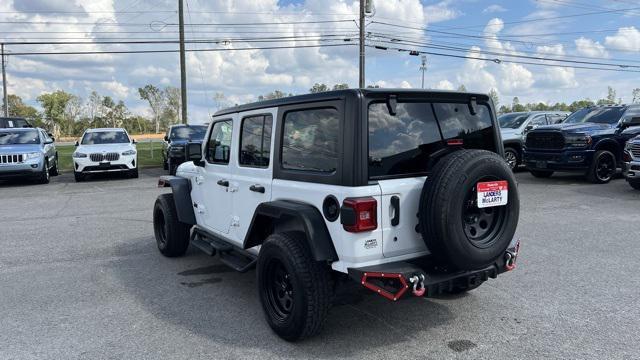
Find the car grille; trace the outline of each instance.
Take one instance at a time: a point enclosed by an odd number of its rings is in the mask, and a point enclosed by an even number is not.
[[[565,144],[564,137],[561,133],[557,132],[544,132],[541,131],[537,132],[532,132],[527,135],[526,142],[526,147],[530,149],[539,149],[558,150],[563,149]]]
[[[632,143],[631,146],[631,152],[634,158],[640,158],[640,143]]]
[[[91,161],[95,162],[110,161],[116,161],[120,158],[120,154],[115,152],[111,152],[109,153],[94,153],[90,154],[90,157]]]
[[[0,164],[5,164],[22,163],[24,160],[24,155],[22,154],[0,154]]]

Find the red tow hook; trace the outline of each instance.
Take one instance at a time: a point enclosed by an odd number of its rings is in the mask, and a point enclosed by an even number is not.
[[[505,267],[507,271],[509,271],[513,270],[516,266],[516,261],[520,247],[520,240],[518,240],[515,246],[514,251],[509,251],[508,249],[505,255]]]
[[[361,279],[361,284],[365,287],[392,301],[397,301],[405,293],[409,286],[404,278],[402,274],[394,273],[369,272],[365,272]],[[383,280],[397,281],[399,285],[397,291],[398,292],[393,293],[382,287],[371,282],[372,279]]]

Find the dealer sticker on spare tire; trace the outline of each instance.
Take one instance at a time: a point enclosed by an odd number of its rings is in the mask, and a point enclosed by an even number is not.
[[[507,205],[508,200],[508,181],[493,181],[491,182],[481,182],[477,183],[477,204],[478,208],[482,208]]]

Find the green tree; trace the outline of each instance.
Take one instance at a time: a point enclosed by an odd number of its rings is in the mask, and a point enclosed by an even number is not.
[[[488,94],[488,95],[491,99],[493,101],[495,109],[496,108],[498,108],[499,104],[499,96],[496,90],[497,89],[492,88],[491,89]]]
[[[640,103],[640,88],[634,88],[632,91],[632,103]]]
[[[20,96],[13,94],[8,94],[7,98],[8,102],[8,112],[9,116],[16,117],[20,117],[25,118],[31,121],[33,125],[41,125],[42,121],[41,116],[37,109],[29,105],[25,104]],[[4,104],[0,108],[0,113],[4,114]]]
[[[458,88],[457,87],[457,91],[462,92],[467,92],[467,89],[464,84],[460,84]]]
[[[75,96],[62,90],[58,90],[52,93],[44,93],[37,97],[37,100],[43,109],[43,116],[45,124],[51,132],[58,136],[61,134],[63,129],[68,129],[68,120],[65,115],[65,110],[69,102]]]
[[[338,83],[333,86],[333,90],[340,90],[349,89],[349,85],[346,83]]]
[[[279,90],[276,90],[272,92],[265,95],[260,95],[258,98],[259,101],[269,100],[282,98],[290,96],[293,96],[290,92],[287,96],[287,94]]]
[[[527,110],[527,109],[524,105],[520,104],[520,101],[518,97],[517,96],[513,98],[512,103],[511,111],[514,112],[522,112]]]
[[[607,97],[604,99],[600,99],[597,101],[597,105],[611,105],[616,103],[616,90],[614,89],[610,86],[607,87],[607,93],[608,91]]]
[[[153,116],[155,124],[155,132],[158,133],[160,132],[160,120],[164,107],[165,98],[162,90],[152,84],[148,84],[141,88],[138,89],[139,95],[142,100],[146,100],[149,104],[152,111]]]
[[[330,89],[326,84],[320,83],[315,83],[309,90],[310,93],[317,93],[326,92],[330,90]]]

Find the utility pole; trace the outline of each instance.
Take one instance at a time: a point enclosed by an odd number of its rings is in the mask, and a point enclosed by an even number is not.
[[[425,72],[427,69],[427,61],[426,55],[422,55],[421,60],[421,66],[418,70],[422,71],[422,89],[424,89],[424,80]]]
[[[360,0],[359,25],[359,88],[365,88],[365,2],[368,0]]]
[[[7,87],[5,64],[4,43],[3,43],[1,44],[0,45],[0,52],[2,67],[3,90],[4,117],[8,117],[9,116]]]
[[[182,123],[187,125],[187,96],[186,73],[185,48],[184,29],[183,6],[183,0],[179,0],[179,17],[180,59],[181,81],[181,99]]]

